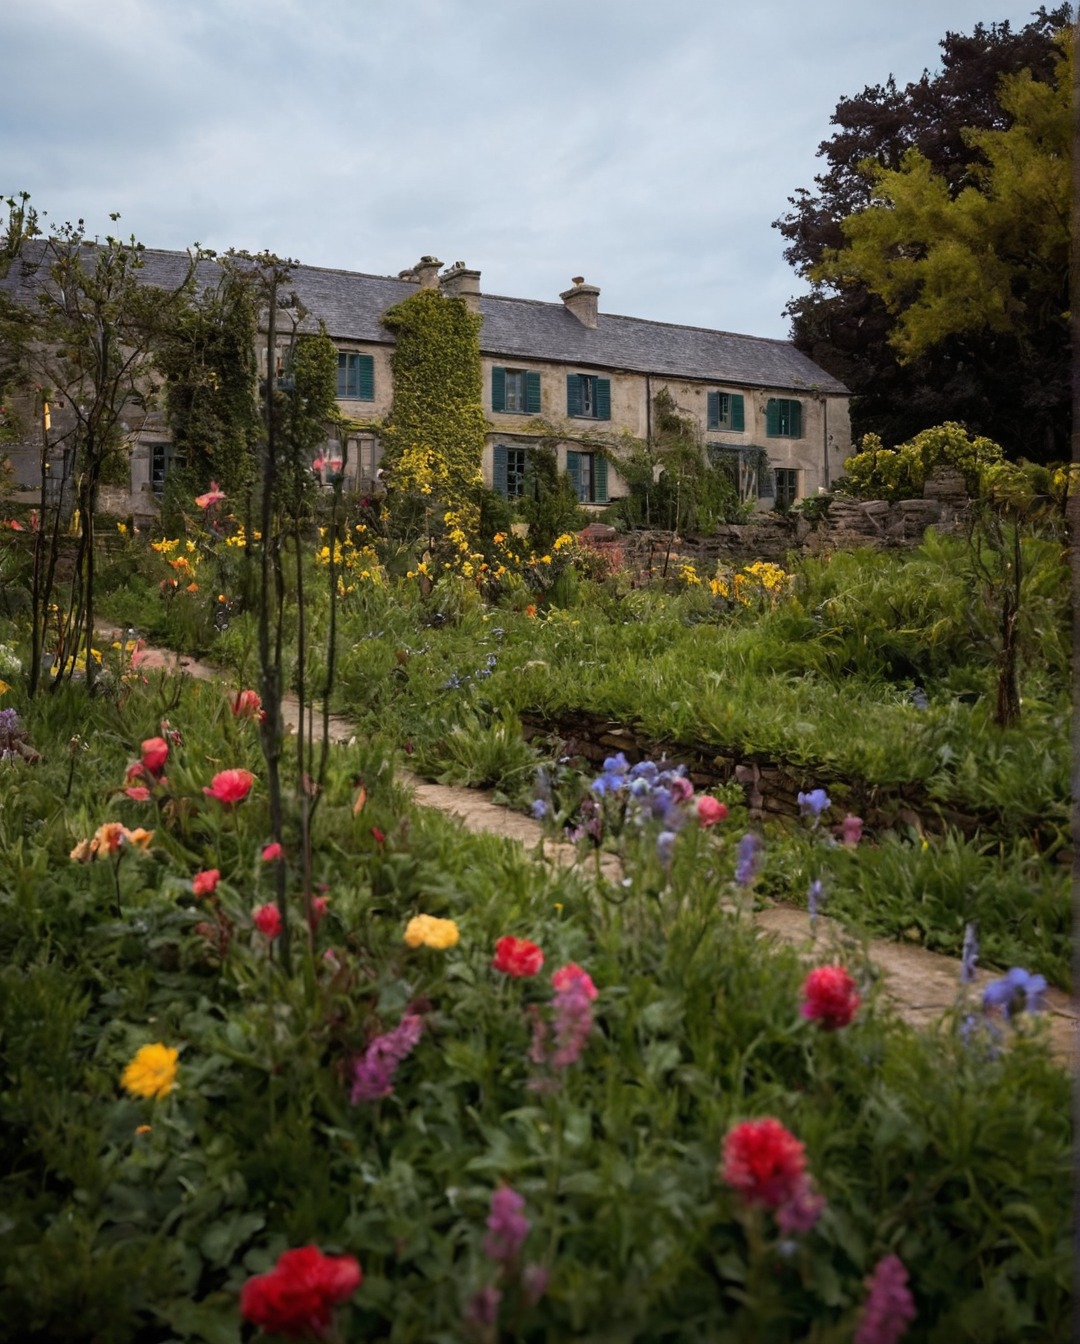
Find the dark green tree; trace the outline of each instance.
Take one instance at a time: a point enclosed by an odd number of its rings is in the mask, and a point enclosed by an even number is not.
[[[788,304],[795,344],[853,390],[853,434],[876,433],[888,444],[903,441],[929,425],[952,419],[1001,442],[1009,454],[1047,460],[1065,455],[1068,439],[1068,349],[1056,328],[1017,326],[1006,332],[984,328],[950,333],[904,361],[891,339],[897,324],[886,302],[860,278],[846,273],[827,280],[816,272],[826,254],[845,245],[842,222],[871,206],[875,182],[866,167],[898,172],[908,151],[917,150],[951,199],[970,189],[988,165],[985,144],[970,132],[1007,131],[1016,118],[1002,98],[1002,77],[1029,70],[1034,80],[1052,84],[1061,52],[1054,39],[1072,22],[1069,5],[1049,11],[1041,7],[1025,27],[1015,30],[1007,23],[977,26],[971,35],[948,33],[942,41],[942,69],[900,89],[891,79],[839,102],[832,119],[837,131],[818,148],[827,169],[815,179],[817,191],[799,190],[790,200],[792,209],[774,224],[788,241],[785,257],[812,288]]]

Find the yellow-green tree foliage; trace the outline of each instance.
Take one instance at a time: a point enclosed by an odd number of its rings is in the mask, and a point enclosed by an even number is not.
[[[992,468],[998,468],[1003,460],[1002,448],[988,438],[970,435],[962,425],[951,421],[921,432],[908,442],[891,449],[885,448],[877,435],[867,434],[860,442],[860,452],[845,460],[844,468],[853,493],[865,498],[901,499],[921,496],[927,476],[937,467],[950,467],[963,475],[968,492],[974,496],[984,492],[984,485]]]
[[[479,520],[479,499],[483,484],[481,462],[487,425],[483,412],[479,339],[480,317],[470,311],[463,300],[445,296],[435,289],[422,289],[391,308],[382,317],[383,324],[395,335],[396,344],[392,359],[394,386],[393,406],[383,434],[385,464],[389,469],[393,494],[398,500],[424,501],[429,519],[437,522],[449,511],[472,540],[476,537]]]
[[[989,331],[1023,337],[1059,328],[1062,342],[1068,339],[1068,284],[1070,239],[1072,30],[1060,37],[1061,55],[1053,82],[1035,81],[1028,70],[1002,79],[998,99],[1014,120],[1007,130],[966,130],[963,137],[984,159],[970,170],[970,184],[953,196],[945,179],[918,150],[907,150],[897,171],[868,161],[863,169],[873,181],[873,204],[842,221],[848,245],[828,252],[813,273],[816,280],[841,284],[859,281],[881,298],[896,320],[890,340],[903,360],[914,360],[948,337],[967,332]]]

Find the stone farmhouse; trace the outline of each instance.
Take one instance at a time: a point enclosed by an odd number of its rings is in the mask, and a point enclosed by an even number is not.
[[[569,473],[585,506],[600,506],[626,492],[616,464],[629,440],[648,441],[653,434],[654,398],[666,389],[680,415],[691,418],[711,459],[728,467],[744,499],[762,508],[790,504],[831,484],[851,450],[847,389],[788,342],[608,314],[599,308],[600,289],[577,276],[555,302],[487,295],[480,292],[480,273],[459,262],[447,268],[430,255],[393,278],[301,265],[293,268],[291,286],[308,312],[305,329],[322,321],[338,349],[338,397],[343,412],[366,428],[350,437],[347,470],[355,489],[368,489],[380,462],[379,422],[391,412],[393,335],[379,321],[382,313],[421,287],[436,288],[479,313],[484,410],[489,426],[483,460],[484,482],[512,499],[523,487],[530,449],[540,440],[556,445],[559,467]],[[104,502],[110,509],[152,517],[172,460],[172,448],[163,418],[153,411],[132,417],[131,499],[121,511],[118,500]],[[172,287],[181,277],[187,254],[146,249],[142,274],[147,283]],[[33,485],[38,453],[28,443],[25,458],[34,464],[28,478],[17,451],[11,454],[22,484]],[[200,267],[200,282],[214,283],[215,262]],[[4,283],[19,287],[18,262]],[[259,357],[265,375],[266,346]],[[280,336],[282,359],[288,334]]]

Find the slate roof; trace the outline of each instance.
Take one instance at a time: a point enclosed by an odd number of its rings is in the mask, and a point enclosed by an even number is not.
[[[567,363],[583,371],[598,369],[687,378],[781,390],[815,389],[845,396],[847,388],[795,348],[791,342],[609,314],[600,309],[597,328],[587,328],[561,303],[481,294],[479,307],[483,320],[480,336],[481,352],[492,357]],[[392,345],[392,336],[380,323],[381,312],[417,290],[415,281],[300,265],[293,268],[291,285],[311,315],[308,327],[322,319],[332,339]],[[148,283],[171,287],[180,282],[187,260],[185,253],[145,249],[142,275]],[[28,300],[34,283],[18,260],[0,286]],[[216,262],[205,262],[199,268],[199,283],[213,286],[220,272]],[[26,259],[33,257],[34,243],[27,246]]]

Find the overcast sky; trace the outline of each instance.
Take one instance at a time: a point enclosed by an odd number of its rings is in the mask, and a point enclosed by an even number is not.
[[[4,6],[0,125],[0,194],[26,189],[52,222],[84,217],[91,233],[119,230],[155,247],[268,248],[308,264],[393,275],[426,253],[480,269],[483,292],[555,301],[576,274],[601,287],[600,310],[766,336],[787,336],[783,307],[800,285],[782,257],[783,238],[771,226],[797,187],[811,187],[836,102],[892,75],[902,84],[939,65],[941,37],[997,21],[1023,27],[1036,6],[1010,0],[633,0],[8,0]]]

